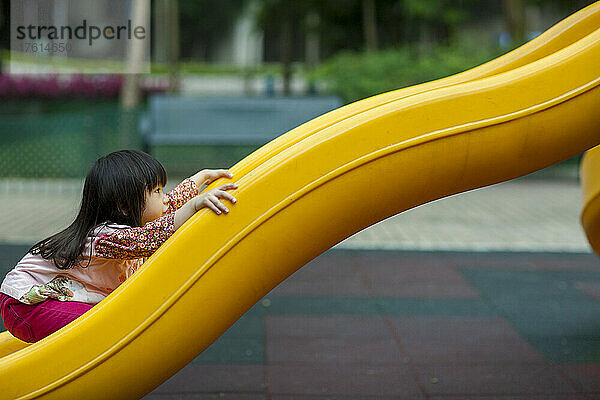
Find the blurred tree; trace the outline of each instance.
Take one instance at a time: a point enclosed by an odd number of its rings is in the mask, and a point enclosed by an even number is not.
[[[365,48],[368,50],[377,50],[378,46],[377,33],[377,22],[376,13],[375,0],[361,0],[362,6],[362,21],[363,31],[365,39]]]
[[[503,12],[505,20],[511,39],[514,44],[520,44],[525,42],[526,36],[526,25],[525,6],[526,0],[503,0]]]
[[[168,62],[168,56],[169,48],[168,43],[169,17],[168,0],[152,0],[152,11],[153,15],[152,20],[152,58],[153,62],[165,63]]]
[[[475,0],[429,0],[425,2],[421,0],[307,0],[303,1],[291,0],[257,0],[260,8],[258,24],[265,31],[266,45],[266,60],[278,60],[282,66],[284,93],[288,94],[290,90],[291,68],[292,61],[306,61],[308,65],[314,65],[315,50],[326,56],[342,50],[376,50],[381,47],[391,47],[411,42],[448,43],[458,27],[470,14],[470,8],[476,7],[479,2]],[[271,40],[279,44],[274,48],[269,46]],[[363,29],[356,29],[357,25]]]
[[[363,47],[365,40],[364,29],[356,29],[362,26],[361,2],[357,0],[328,0],[330,1],[314,2],[314,8],[319,15],[321,20],[320,27],[321,50],[322,54],[326,56],[334,53],[342,49],[353,49],[357,50]],[[375,21],[372,23],[377,26],[378,17],[375,13]]]
[[[314,9],[306,15],[305,24],[306,33],[305,46],[305,63],[309,66],[314,66],[318,64],[320,57],[320,31],[321,17]]]
[[[10,0],[0,0],[0,49],[10,49],[10,13],[9,14],[10,6]]]
[[[178,69],[180,54],[180,28],[179,5],[180,0],[152,0],[152,61],[158,63],[163,63],[167,64],[168,78],[168,92],[173,93],[177,92],[179,85]]]
[[[1,2],[3,3],[0,3],[0,49],[4,48],[3,43],[1,43],[5,40],[3,40],[4,33],[6,29],[5,27],[7,24],[7,19],[8,13],[6,13],[4,9],[5,3],[6,2]],[[2,55],[0,52],[0,73],[2,73],[3,69],[3,62],[1,56]]]
[[[263,29],[270,32],[279,42],[279,61],[282,67],[283,85],[283,94],[288,96],[291,92],[291,65],[293,56],[294,40],[294,31],[298,32],[301,28],[300,23],[307,21],[309,15],[314,15],[318,1],[312,0],[302,1],[286,0],[259,0],[258,25]],[[318,29],[318,24],[311,29]]]
[[[221,44],[224,29],[233,25],[234,22],[249,0],[231,0],[216,2],[212,0],[179,0],[180,44],[180,53],[182,58],[201,60],[208,60],[212,51]]]
[[[139,85],[139,71],[144,61],[144,42],[140,41],[129,41],[127,44],[126,57],[126,72],[123,85],[121,89],[120,104],[122,109],[126,111],[134,110],[138,105],[140,101],[140,97],[141,93]],[[130,4],[129,17],[134,25],[139,25],[146,26],[150,20],[151,11],[149,2],[142,0],[132,0]]]
[[[471,0],[462,0],[458,1],[444,0],[430,0],[426,2],[418,0],[404,0],[400,2],[402,12],[406,20],[412,20],[418,27],[418,41],[428,43],[440,43],[449,44],[454,38],[459,26],[472,15],[475,9],[480,5],[481,1]]]
[[[505,23],[513,46],[520,45],[529,40],[528,33],[532,30],[528,24],[527,12],[528,8],[553,8],[557,13],[558,17],[557,21],[564,18],[568,15],[577,11],[593,3],[595,0],[502,0],[502,11]]]
[[[266,31],[275,31],[278,38],[283,34],[282,25],[292,26],[292,31],[296,25],[300,30],[300,35],[306,34],[306,26],[296,22],[305,20],[306,15],[312,12],[318,14],[321,45],[321,52],[328,55],[341,50],[377,49],[409,43],[426,41],[433,42],[449,42],[462,22],[472,15],[474,10],[481,8],[481,0],[427,0],[329,0],[325,1],[309,0],[302,1],[288,0],[259,0],[262,9],[260,23]],[[289,19],[290,23],[283,23]]]

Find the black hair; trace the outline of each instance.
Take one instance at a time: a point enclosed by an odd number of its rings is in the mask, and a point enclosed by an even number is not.
[[[98,159],[92,166],[85,179],[81,203],[79,212],[74,221],[65,229],[35,244],[29,251],[33,254],[39,254],[45,259],[53,261],[58,269],[69,269],[78,264],[86,243],[87,238],[93,229],[103,223],[113,223],[135,227],[140,227],[145,204],[146,195],[159,185],[165,186],[167,180],[166,173],[162,165],[151,156],[143,152],[135,150],[121,150],[109,154]]]

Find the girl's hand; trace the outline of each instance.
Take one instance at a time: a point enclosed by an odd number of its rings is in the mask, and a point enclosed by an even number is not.
[[[206,169],[200,171],[191,177],[189,178],[195,182],[198,188],[203,188],[211,183],[216,180],[222,177],[225,178],[230,178],[234,177],[232,173],[225,169],[220,169],[214,170]]]
[[[174,221],[174,228],[177,230],[193,215],[199,210],[203,208],[209,208],[217,214],[228,213],[229,211],[225,205],[219,199],[228,199],[233,205],[237,202],[236,198],[226,191],[239,188],[235,183],[228,183],[217,188],[196,196],[190,200],[175,212]]]
[[[198,211],[203,208],[209,208],[217,214],[228,213],[229,210],[219,199],[228,199],[232,204],[236,203],[237,199],[226,191],[239,188],[235,183],[229,183],[197,196],[192,199],[194,202],[194,210]]]

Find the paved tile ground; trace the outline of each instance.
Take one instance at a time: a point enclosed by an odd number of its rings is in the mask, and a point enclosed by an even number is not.
[[[195,399],[436,399],[441,400],[600,399],[600,262],[591,254],[579,225],[580,189],[574,181],[549,181],[525,179],[502,184],[446,199],[409,211],[362,232],[309,263],[267,295],[201,355],[145,398],[149,400]],[[29,244],[70,221],[77,206],[80,186],[72,182],[35,182],[0,181],[0,261],[6,270],[18,259]]]
[[[445,399],[600,399],[600,265],[595,255],[579,253],[548,253],[371,251],[331,250],[307,265],[266,296],[199,357],[145,398],[149,400],[168,399]],[[424,285],[432,288],[417,295],[413,288]],[[325,279],[333,290],[327,292],[320,284]],[[445,291],[447,285],[468,289]],[[384,295],[380,289],[383,284],[389,289]],[[588,282],[585,290],[579,282]]]

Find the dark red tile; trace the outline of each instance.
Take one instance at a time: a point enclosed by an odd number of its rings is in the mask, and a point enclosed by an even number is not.
[[[359,396],[341,395],[323,396],[309,395],[305,396],[291,395],[274,395],[270,396],[270,400],[413,400],[415,399],[414,395],[410,395],[380,396],[376,395],[372,396],[364,395]],[[417,400],[418,400],[424,397],[416,397]]]
[[[433,282],[417,282],[387,281],[383,280],[372,285],[372,295],[377,296],[404,297],[433,298],[431,299],[446,298],[480,298],[479,293],[466,282],[445,282],[441,281]]]
[[[580,290],[590,297],[591,298],[596,300],[600,300],[600,282],[574,282],[574,287]]]
[[[380,296],[403,297],[446,298],[480,298],[479,294],[465,279],[457,270],[447,266],[425,265],[411,265],[375,264],[362,266],[362,269],[373,294]]]
[[[326,278],[348,278],[357,276],[358,272],[354,257],[344,257],[328,255],[323,255],[308,263],[293,274],[292,274],[291,278],[299,280],[305,280],[314,281]]]
[[[261,365],[206,365],[191,363],[184,368],[152,392],[152,394],[195,392],[207,393],[222,392],[260,392],[265,389],[264,376],[264,367]]]
[[[312,261],[300,269],[270,292],[270,294],[289,295],[295,294],[310,295],[355,296],[369,296],[368,288],[364,285],[357,267],[353,261],[353,257],[344,257],[327,255],[323,255]]]
[[[272,290],[269,295],[311,295],[316,296],[320,295],[329,296],[355,296],[366,297],[372,295],[368,288],[358,277],[355,276],[350,278],[330,277],[312,280],[304,279],[298,279],[294,277],[289,278]]]
[[[473,400],[589,400],[586,396],[582,395],[568,394],[557,395],[549,394],[533,395],[529,394],[529,395],[483,395],[481,396],[477,395],[471,396],[470,394],[467,398],[463,396],[433,396],[429,398],[432,400],[466,400],[464,399]]]
[[[373,365],[375,366],[350,364],[306,364],[304,365],[281,365],[267,366],[267,380],[269,392],[274,395],[290,395],[299,396],[303,395],[322,396],[353,396],[357,397],[368,396],[404,396],[411,399],[418,400],[424,398],[421,392],[411,376],[407,366],[393,365],[389,366]]]
[[[385,323],[383,317],[359,316],[299,316],[277,315],[269,315],[265,317],[265,336],[269,338],[282,337],[280,336],[293,337],[297,336],[304,337],[308,336],[313,338],[332,337],[338,338],[349,337],[368,337],[373,338],[392,337],[392,333]]]
[[[396,344],[392,338],[377,338],[347,337],[287,337],[267,338],[265,355],[267,364],[288,363],[317,363],[321,362],[344,363],[402,363],[402,356]]]
[[[209,394],[205,393],[185,393],[163,394],[151,394],[143,398],[143,400],[266,400],[266,394],[260,393],[242,393],[220,392],[218,393],[213,393]]]
[[[583,388],[586,392],[595,393],[600,393],[600,364],[596,363],[592,364],[565,364],[558,366],[568,377],[572,379]]]
[[[469,366],[459,365],[437,366],[420,365],[416,367],[420,380],[423,384],[427,393],[431,395],[452,395],[457,397],[470,395],[512,395],[573,395],[577,394],[575,390],[567,380],[563,378],[556,368],[549,365],[528,364],[523,363],[511,365],[487,365]]]
[[[393,325],[399,341],[413,364],[498,364],[528,362],[544,363],[545,359],[526,341],[518,334],[506,320],[499,318],[473,317],[409,317],[405,318],[391,317],[389,319]]]

